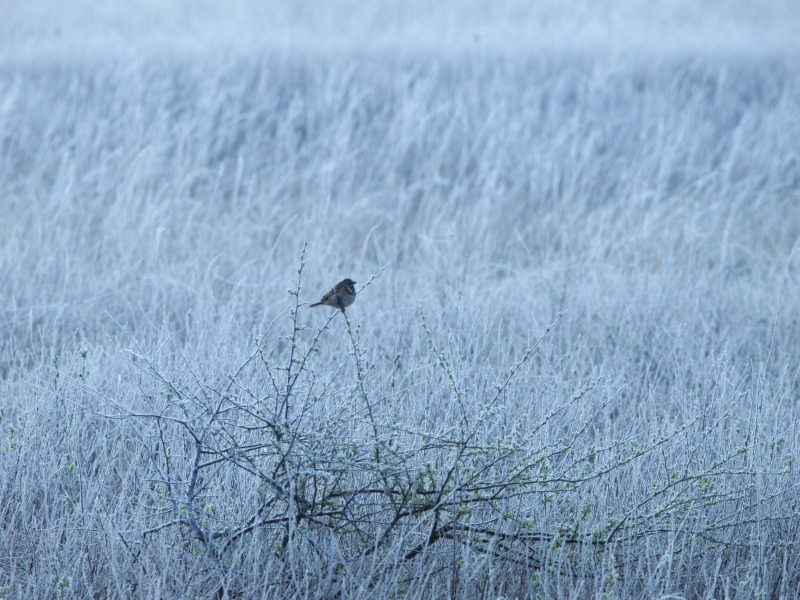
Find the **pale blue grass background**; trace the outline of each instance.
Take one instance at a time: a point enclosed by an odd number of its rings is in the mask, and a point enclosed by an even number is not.
[[[793,463],[799,449],[800,253],[800,10],[795,2],[540,2],[239,2],[7,3],[0,24],[0,357],[3,529],[0,539],[0,592],[7,597],[138,593],[145,597],[208,592],[201,570],[173,539],[135,563],[119,538],[142,529],[148,516],[136,500],[145,473],[136,473],[138,445],[124,426],[93,417],[84,407],[103,408],[98,395],[138,408],[146,385],[127,360],[134,345],[179,377],[186,363],[212,380],[233,372],[275,318],[274,337],[284,333],[304,239],[308,244],[300,299],[311,302],[345,275],[363,283],[388,264],[351,310],[373,371],[369,387],[396,422],[437,427],[453,418],[452,391],[433,361],[419,315],[420,309],[475,406],[561,311],[565,315],[506,395],[503,413],[485,435],[513,417],[531,423],[598,377],[595,392],[535,441],[548,444],[608,401],[575,451],[580,454],[631,436],[645,440],[686,424],[686,437],[584,489],[587,530],[645,501],[669,464],[676,470],[707,464],[741,446],[750,450],[714,482],[740,501],[686,511],[687,531],[722,525],[720,546],[691,536],[650,537],[623,566],[560,576],[569,557],[555,547],[541,550],[558,568],[535,573],[462,555],[486,579],[463,579],[462,597],[661,597],[796,597],[799,480]],[[438,597],[453,588],[423,564],[403,574],[418,586],[398,586],[396,572],[353,562],[337,591],[350,598],[406,593],[411,597]],[[348,358],[338,320],[323,339],[316,368],[327,374]],[[253,596],[279,595],[257,586],[277,566],[252,552]],[[546,529],[575,517],[580,502],[535,513]],[[326,598],[328,587],[310,582],[293,593]],[[319,310],[299,317],[314,330],[327,316]],[[381,573],[370,590],[357,579],[371,568]],[[286,343],[274,338],[268,352],[282,357]]]

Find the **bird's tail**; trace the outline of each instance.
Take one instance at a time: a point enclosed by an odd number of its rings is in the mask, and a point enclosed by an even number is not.
[[[316,303],[310,304],[309,307],[313,307],[322,305],[324,303],[322,302],[318,302]]]

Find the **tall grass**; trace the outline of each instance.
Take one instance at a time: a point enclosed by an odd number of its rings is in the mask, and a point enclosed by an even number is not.
[[[305,50],[212,57],[188,53],[126,60],[17,58],[0,67],[0,245],[1,498],[0,594],[9,597],[192,597],[250,595],[257,597],[794,597],[798,588],[798,432],[800,280],[799,74],[795,63],[781,57],[732,54],[593,57],[586,53],[360,52],[342,48],[325,54]],[[297,514],[299,503],[273,504],[268,490],[310,480],[346,482],[352,504],[325,519],[255,523],[253,515]],[[379,272],[346,316],[304,307],[346,275],[363,284]],[[401,473],[416,491],[405,499],[417,512],[380,537],[403,486]],[[480,469],[504,494],[494,499],[468,475]],[[271,479],[258,470],[278,456],[293,465]],[[213,430],[236,441],[227,449],[199,434]],[[198,456],[222,461],[198,471],[191,462]],[[213,398],[226,402],[223,413],[210,410]],[[290,428],[299,448],[284,446]]]

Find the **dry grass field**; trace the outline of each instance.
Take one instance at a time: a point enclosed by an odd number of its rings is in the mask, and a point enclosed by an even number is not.
[[[0,37],[0,598],[797,598],[800,587],[800,132],[800,12],[793,2],[628,2],[466,2],[269,2],[73,3],[37,0],[6,8]],[[346,276],[358,281],[358,300],[345,313],[308,305]]]

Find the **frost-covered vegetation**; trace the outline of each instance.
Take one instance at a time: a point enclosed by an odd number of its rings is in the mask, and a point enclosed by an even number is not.
[[[31,2],[7,19],[0,59],[0,597],[515,598],[795,597],[800,586],[800,195],[800,62],[784,37],[793,10],[757,17],[743,4],[710,35],[712,50],[691,27],[663,48],[648,38],[648,8],[624,12],[625,23],[641,34],[625,43],[590,20],[564,34],[564,12],[540,9],[540,37],[523,35],[536,20],[512,3],[469,3],[472,19],[440,9],[426,25],[398,6],[383,9],[391,24],[368,36],[384,12],[342,0],[306,21],[284,5],[255,8],[242,0],[217,30],[188,10],[151,23],[158,10],[96,9],[97,24],[64,14],[65,31],[40,20],[54,6]],[[360,283],[358,301],[345,313],[306,306],[348,275]],[[278,12],[268,44],[247,26]],[[776,36],[756,49],[751,28],[772,26]],[[338,42],[334,33],[343,23],[350,37]],[[615,51],[596,51],[605,34]]]

